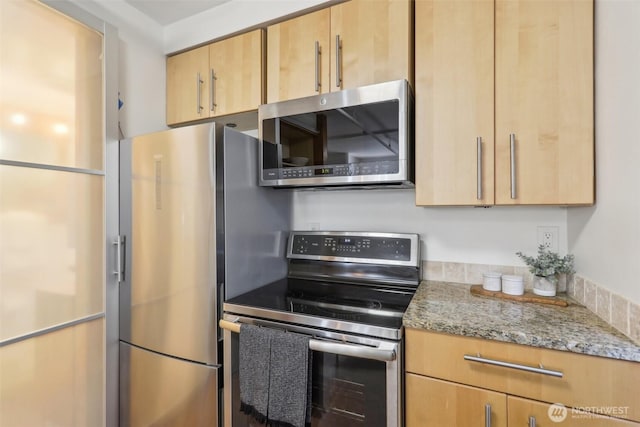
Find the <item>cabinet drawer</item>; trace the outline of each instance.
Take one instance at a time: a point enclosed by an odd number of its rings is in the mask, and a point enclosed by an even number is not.
[[[640,393],[640,363],[624,361],[486,340],[424,331],[413,329],[406,329],[406,371],[410,372],[538,400],[559,403],[573,407],[626,407],[628,419],[640,421],[640,405],[637,397]],[[539,373],[529,372],[511,367],[497,366],[463,359],[465,355],[478,356],[487,359],[561,372],[561,378]]]

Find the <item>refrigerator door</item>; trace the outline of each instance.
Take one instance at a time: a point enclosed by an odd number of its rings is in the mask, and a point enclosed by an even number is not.
[[[121,407],[120,412],[120,426],[126,427],[151,426],[176,427],[202,427],[217,426],[219,421],[218,402],[218,368],[161,355],[120,342],[121,369],[120,390]]]
[[[169,130],[134,138],[121,144],[121,196],[123,209],[121,223],[126,239],[125,280],[120,289],[120,339],[143,348],[189,360],[213,365],[217,364],[216,201],[216,163],[214,123]]]

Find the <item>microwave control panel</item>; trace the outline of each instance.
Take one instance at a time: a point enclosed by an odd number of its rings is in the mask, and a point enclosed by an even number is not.
[[[399,170],[399,165],[398,161],[375,161],[373,162],[344,164],[320,166],[286,167],[275,169],[267,169],[263,171],[263,177],[266,180],[283,179],[292,179],[322,177],[355,176],[380,175],[398,174]]]

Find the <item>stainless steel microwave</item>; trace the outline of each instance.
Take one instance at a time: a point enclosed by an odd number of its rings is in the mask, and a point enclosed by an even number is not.
[[[270,104],[261,105],[258,110],[259,122],[259,182],[261,186],[284,187],[330,187],[359,186],[377,187],[382,186],[413,187],[414,176],[413,157],[413,97],[407,80],[394,81]]]

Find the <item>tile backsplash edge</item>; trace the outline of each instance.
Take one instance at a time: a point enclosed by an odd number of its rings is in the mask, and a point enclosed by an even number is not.
[[[595,283],[579,275],[575,274],[567,280],[566,289],[567,294],[585,306],[613,327],[636,342],[640,344],[640,305],[630,301],[623,297],[611,291],[604,286]],[[452,262],[430,261],[422,261],[422,279],[457,283],[482,284],[482,273],[490,271],[495,271],[505,274],[520,275],[524,277],[525,288],[529,289],[532,287],[533,275],[529,272],[527,267],[521,266],[514,266],[474,264]],[[559,291],[566,290],[559,287]]]

